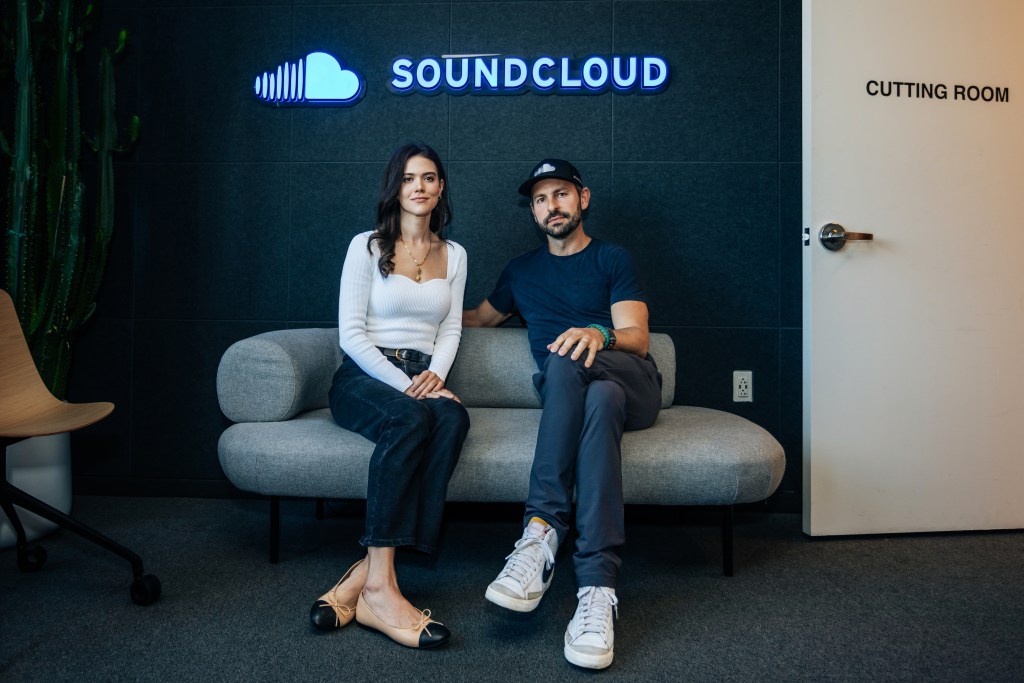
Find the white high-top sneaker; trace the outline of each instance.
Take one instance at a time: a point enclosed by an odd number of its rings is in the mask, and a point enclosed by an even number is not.
[[[607,668],[612,662],[614,654],[614,636],[613,613],[616,618],[618,601],[614,588],[587,586],[581,588],[577,594],[579,601],[577,609],[565,632],[564,641],[564,656],[571,663],[581,667],[596,669]]]
[[[553,528],[537,518],[533,518],[527,526],[521,539],[516,542],[512,553],[506,557],[507,562],[498,576],[488,587],[485,594],[486,599],[498,605],[519,612],[530,612],[536,608],[552,580],[554,568],[554,558],[557,547],[557,533]]]

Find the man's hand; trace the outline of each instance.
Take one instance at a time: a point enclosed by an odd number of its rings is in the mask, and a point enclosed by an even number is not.
[[[598,351],[605,347],[605,339],[603,334],[595,328],[570,328],[557,337],[555,341],[547,346],[548,350],[563,356],[571,352],[571,360],[578,360],[586,350],[587,355],[583,365],[588,368],[591,366]]]
[[[406,389],[404,393],[409,396],[418,399],[426,398],[428,394],[440,391],[444,389],[444,381],[439,378],[434,372],[428,370],[413,377],[412,378],[412,384]]]
[[[611,310],[614,331],[617,339],[614,350],[647,356],[649,337],[648,324],[648,310],[645,303],[634,301],[622,301],[612,305]],[[585,351],[588,353],[583,364],[589,369],[598,351],[605,348],[605,337],[597,328],[571,328],[562,333],[556,340],[547,346],[548,350],[563,356],[571,352],[572,360],[578,360]]]

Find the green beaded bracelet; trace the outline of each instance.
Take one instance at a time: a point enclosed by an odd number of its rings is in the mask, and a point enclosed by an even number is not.
[[[604,338],[604,344],[601,349],[606,349],[610,342],[610,338],[609,333],[606,327],[600,324],[595,323],[587,326],[588,328],[592,328],[596,329],[601,332]]]

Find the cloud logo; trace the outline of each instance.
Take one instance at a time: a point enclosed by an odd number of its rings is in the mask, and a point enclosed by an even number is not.
[[[541,174],[546,173],[554,172],[556,170],[555,167],[549,164],[544,164],[539,168],[535,171],[534,176],[535,177]]]
[[[312,52],[296,63],[285,62],[274,71],[264,72],[256,77],[254,87],[255,96],[262,102],[278,106],[351,106],[361,99],[365,91],[365,82],[356,72],[343,68],[338,59],[325,52]]]

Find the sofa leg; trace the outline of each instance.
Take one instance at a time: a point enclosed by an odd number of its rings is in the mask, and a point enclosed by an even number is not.
[[[734,576],[733,549],[734,509],[732,505],[723,506],[722,530],[723,572],[728,577]]]
[[[325,517],[325,502],[323,498],[316,498],[316,510],[315,514],[317,520],[323,520]]]
[[[280,531],[280,498],[273,495],[270,499],[270,514],[269,537],[269,559],[270,563],[275,564],[279,561]]]

